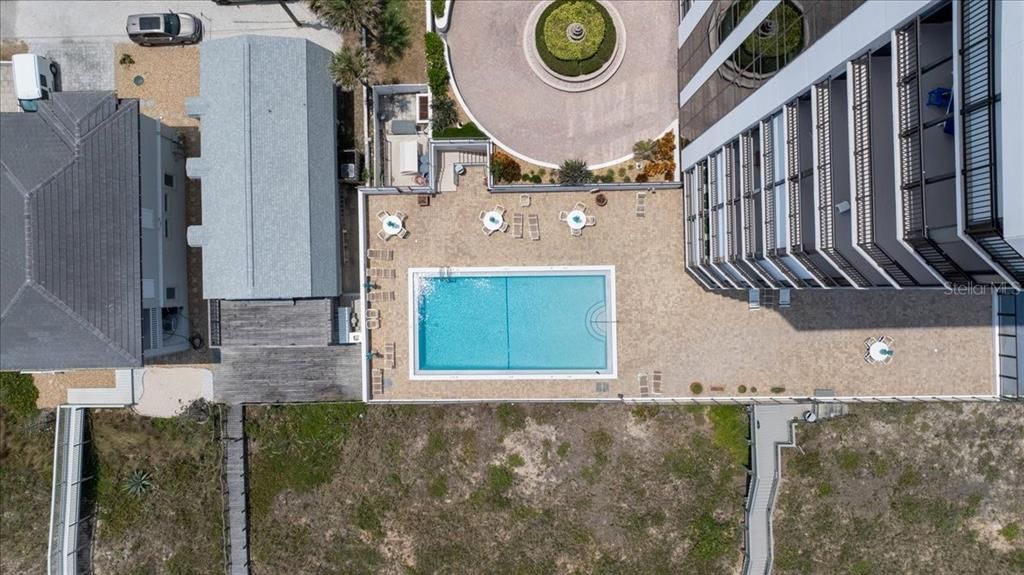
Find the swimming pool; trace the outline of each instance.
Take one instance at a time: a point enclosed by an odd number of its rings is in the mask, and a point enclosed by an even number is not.
[[[615,377],[614,268],[609,266],[575,266],[567,267],[467,268],[413,268],[409,270],[410,305],[410,379],[595,379]]]

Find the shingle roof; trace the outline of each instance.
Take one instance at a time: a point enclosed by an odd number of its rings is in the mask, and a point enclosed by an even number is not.
[[[136,101],[118,101],[113,93],[103,92],[56,93],[34,113],[4,113],[0,122],[0,307],[0,369],[36,370],[136,366],[142,365],[138,108]]]
[[[340,291],[338,191],[336,181],[334,88],[328,73],[330,52],[302,38],[243,36],[204,42],[201,48],[200,81],[201,97],[188,100],[189,112],[201,119],[202,157],[187,160],[188,176],[202,179],[202,227],[189,230],[190,244],[203,247],[203,296],[208,299],[270,299],[336,296]]]

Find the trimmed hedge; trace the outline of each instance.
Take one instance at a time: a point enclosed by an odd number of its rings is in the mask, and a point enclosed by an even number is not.
[[[538,53],[545,65],[554,72],[566,76],[579,76],[593,73],[599,70],[613,55],[617,40],[616,29],[610,15],[604,7],[594,0],[584,0],[595,6],[601,14],[605,27],[603,40],[595,53],[588,58],[580,60],[562,60],[557,57],[549,50],[544,37],[544,26],[547,19],[553,11],[570,2],[577,2],[582,0],[557,0],[544,10],[539,19],[535,31],[535,42]]]
[[[428,84],[430,91],[435,99],[447,95],[449,76],[445,59],[443,39],[437,34],[432,32],[427,32],[424,37],[427,67]]]

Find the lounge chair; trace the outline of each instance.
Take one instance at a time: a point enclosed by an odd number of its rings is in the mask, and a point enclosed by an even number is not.
[[[380,319],[366,319],[366,326],[368,330],[374,330],[379,329],[380,325]]]
[[[494,210],[503,215],[506,213],[506,209],[500,204],[497,204]]]
[[[488,228],[485,224],[482,228],[483,233],[484,233],[488,236],[492,235],[496,230]]]
[[[528,218],[528,222],[529,236],[530,240],[539,240],[540,236],[539,215],[535,214],[530,214]]]
[[[409,236],[409,232],[407,228],[402,228],[400,232],[397,234],[401,239],[405,239]]]
[[[652,375],[652,390],[654,395],[662,395],[662,372],[659,370],[655,370]]]
[[[587,208],[585,204],[581,202],[577,202],[574,206],[573,210],[577,210],[581,211],[586,212]]]
[[[379,369],[371,369],[371,375],[372,389],[373,395],[383,395],[383,370],[378,368]]]
[[[890,347],[893,345],[894,341],[893,337],[887,336],[883,336],[878,339],[887,346]]]
[[[365,316],[367,320],[372,319],[380,319],[380,310],[373,308],[367,308]]]
[[[484,211],[480,211],[479,214],[479,218],[481,221],[485,219],[486,215],[486,212]]]
[[[582,228],[576,229],[578,228],[570,228],[570,230],[571,236],[576,237],[581,237],[582,235]]]
[[[560,222],[566,222],[568,217],[568,212],[564,211],[560,211],[558,217]]]
[[[390,215],[386,210],[381,210],[377,212],[376,216],[379,221],[382,221]]]
[[[864,356],[864,360],[869,364],[874,364],[877,362],[871,356],[870,351],[865,351]]]
[[[596,217],[591,215],[587,215],[586,218],[586,226],[595,226],[596,224]]]
[[[636,217],[645,217],[646,211],[646,199],[647,195],[646,192],[641,191],[636,193]]]
[[[404,222],[404,220],[408,217],[405,213],[400,211],[396,211],[395,215],[399,220]]]
[[[524,226],[524,219],[523,214],[519,213],[515,213],[513,217],[513,223],[512,227],[513,231],[513,237],[519,239],[523,238]]]
[[[642,373],[637,375],[637,379],[639,391],[641,397],[648,397],[650,394],[650,389],[648,383],[648,376]]]
[[[500,227],[499,226],[499,231],[503,233],[507,232],[509,225],[507,221],[503,221]]]
[[[877,341],[880,341],[873,337],[869,337],[865,339],[864,344],[865,349],[870,349],[870,348],[873,344],[879,342]]]
[[[385,241],[385,242],[389,240],[391,236],[387,234],[382,230],[378,230],[377,235],[378,239]]]
[[[519,197],[519,207],[529,207],[531,204],[531,197],[527,194],[521,194]]]

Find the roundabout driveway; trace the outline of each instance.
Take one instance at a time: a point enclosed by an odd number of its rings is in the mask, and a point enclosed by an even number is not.
[[[676,1],[609,0],[621,17],[626,39],[624,59],[613,77],[596,88],[582,92],[566,92],[545,84],[530,68],[523,45],[524,26],[538,2],[530,1],[480,2],[461,0],[452,3],[451,23],[447,34],[453,78],[462,101],[475,122],[503,147],[531,162],[553,166],[569,158],[582,158],[595,168],[631,157],[633,142],[642,139],[655,139],[678,118],[676,67],[678,14]]]

